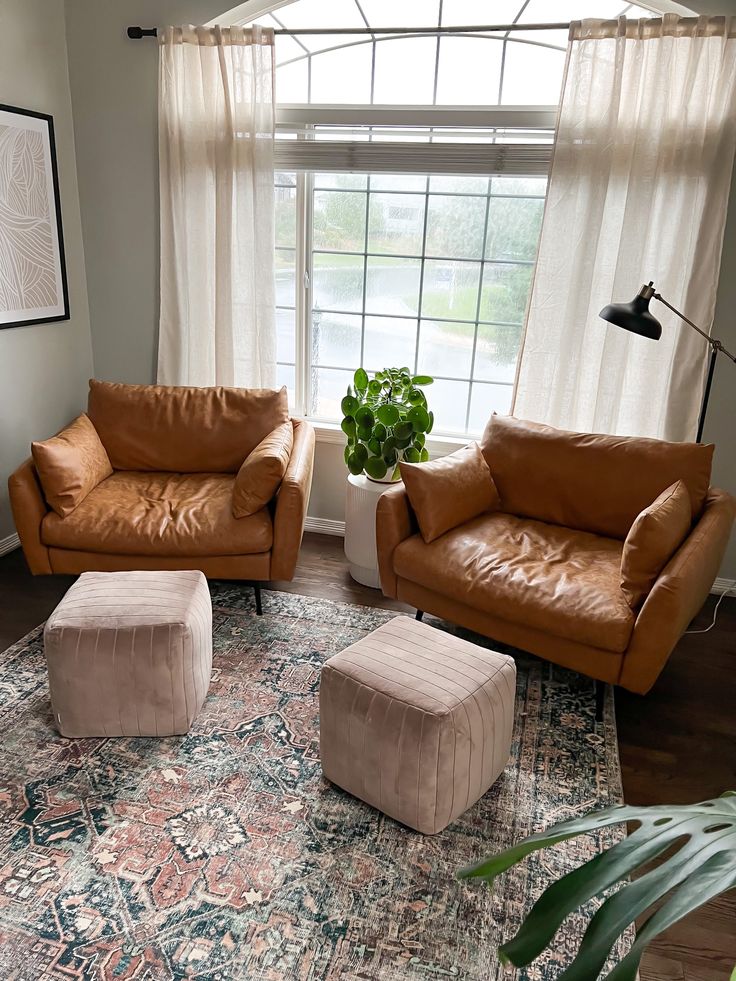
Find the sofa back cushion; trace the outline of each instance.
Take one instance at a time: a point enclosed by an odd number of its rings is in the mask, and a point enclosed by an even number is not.
[[[90,380],[88,412],[115,470],[161,471],[185,473],[207,472],[236,473],[244,460],[266,435],[289,418],[287,390],[179,387],[131,385]]]
[[[32,443],[31,448],[34,464],[48,504],[61,519],[71,514],[96,486],[112,474],[111,463],[95,429],[89,418],[85,414],[81,414],[57,435],[45,441]]]
[[[636,518],[664,490],[678,480],[682,480],[689,494],[692,520],[696,520],[703,509],[710,482],[714,446],[690,443],[676,443],[647,438],[577,433],[495,414],[489,421],[482,438],[481,447],[500,495],[502,509],[509,513],[624,540]]]

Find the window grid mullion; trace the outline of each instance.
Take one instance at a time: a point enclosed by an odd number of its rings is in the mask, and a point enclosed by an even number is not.
[[[371,188],[371,176],[367,175],[365,198],[365,222],[364,235],[363,268],[362,297],[360,352],[360,366],[363,367],[365,350],[366,312],[367,288],[368,258],[368,245],[370,206]]]
[[[468,432],[472,398],[474,374],[479,328],[482,299],[483,283],[486,265],[482,258],[481,263],[477,295],[474,330],[469,377],[468,395],[465,420],[465,431]],[[487,187],[489,192],[486,198],[482,244],[482,257],[485,257],[487,246],[487,239],[489,223],[491,179],[489,177]]]
[[[423,301],[424,277],[425,272],[427,231],[428,221],[429,189],[430,179],[428,175],[425,179],[424,210],[422,236],[422,243],[417,316],[416,323],[417,324],[416,333],[414,364],[414,375],[419,373],[418,365],[421,330],[421,324]]]

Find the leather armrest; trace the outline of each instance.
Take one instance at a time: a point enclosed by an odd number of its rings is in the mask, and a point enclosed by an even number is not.
[[[629,646],[625,654],[619,683],[627,689],[644,694],[652,687],[676,644],[704,603],[717,576],[728,542],[734,518],[736,501],[726,491],[710,488],[703,514],[685,541],[662,571],[639,612]]]
[[[15,524],[27,563],[32,574],[52,574],[48,550],[41,540],[41,524],[48,510],[32,459],[28,458],[8,479],[8,485],[11,507]]]
[[[272,580],[292,580],[295,570],[301,543],[311,488],[314,461],[315,435],[313,426],[304,419],[293,419],[294,433],[294,444],[286,473],[277,493],[273,527],[274,535],[270,574]]]
[[[398,544],[418,532],[418,525],[403,484],[397,484],[388,488],[379,499],[376,512],[376,538],[379,572],[382,590],[385,596],[397,598],[397,578],[393,565],[393,554]]]

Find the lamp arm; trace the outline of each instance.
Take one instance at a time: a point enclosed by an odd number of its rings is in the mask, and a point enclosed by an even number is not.
[[[673,306],[659,293],[655,292],[653,296],[667,307],[679,317],[706,340],[715,352],[722,352],[736,364],[736,356],[727,350],[719,340],[713,338],[694,323],[687,317]]]

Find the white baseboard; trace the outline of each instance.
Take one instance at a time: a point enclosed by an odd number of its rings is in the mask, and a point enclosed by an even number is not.
[[[7,554],[20,546],[20,541],[18,535],[14,533],[0,540],[0,556]]]
[[[338,537],[344,537],[345,533],[345,522],[308,516],[305,522],[305,530],[307,531],[330,535]]]
[[[719,595],[726,591],[730,590],[729,595],[733,595],[736,596],[736,580],[732,579],[717,577],[710,592]]]

